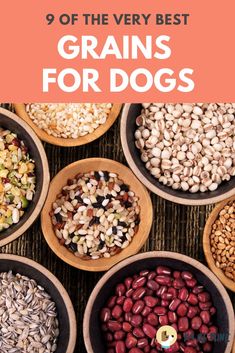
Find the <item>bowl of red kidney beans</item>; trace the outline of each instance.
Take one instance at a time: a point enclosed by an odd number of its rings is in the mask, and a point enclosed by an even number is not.
[[[208,352],[219,353],[230,353],[233,341],[234,331],[234,314],[232,305],[228,294],[216,276],[205,266],[199,262],[182,254],[171,252],[158,251],[144,253],[133,256],[117,264],[102,277],[92,292],[84,314],[83,331],[86,348],[88,353],[154,353],[162,352],[171,353],[204,353]],[[157,333],[160,328],[165,325],[173,327],[178,335],[175,342],[167,348],[157,341]]]

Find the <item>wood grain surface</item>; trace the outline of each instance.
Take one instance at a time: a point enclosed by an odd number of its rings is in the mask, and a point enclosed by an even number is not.
[[[205,259],[203,255],[202,240],[203,229],[206,220],[213,206],[185,206],[174,204],[152,194],[151,197],[154,208],[154,220],[150,236],[142,251],[155,250],[163,250],[180,252],[199,260],[205,264]],[[27,232],[14,242],[0,249],[0,253],[11,253],[26,256],[40,263],[53,272],[56,277],[61,281],[67,290],[73,303],[77,317],[78,327],[78,338],[75,353],[86,353],[83,341],[82,330],[83,315],[88,298],[95,284],[102,275],[102,273],[94,273],[84,272],[71,267],[60,260],[49,248],[42,234],[39,219]],[[51,176],[52,177],[61,169],[70,163],[83,158],[94,157],[104,157],[113,159],[126,164],[121,145],[119,130],[120,119],[118,119],[109,131],[99,139],[88,145],[79,147],[63,148],[44,144],[49,161]],[[234,306],[235,308],[235,295],[229,292]],[[12,109],[10,105],[3,105],[4,108]]]

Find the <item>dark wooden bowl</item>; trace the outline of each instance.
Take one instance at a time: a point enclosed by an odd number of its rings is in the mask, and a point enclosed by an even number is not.
[[[141,161],[140,152],[136,147],[134,133],[137,127],[135,122],[136,118],[141,112],[141,104],[125,104],[122,114],[121,121],[121,138],[123,150],[127,161],[130,167],[136,175],[146,187],[156,194],[166,199],[176,203],[187,205],[205,205],[219,202],[234,195],[235,193],[235,176],[230,181],[226,181],[220,184],[217,190],[205,192],[192,193],[180,190],[174,190],[170,187],[164,185],[151,175],[145,167],[145,163]]]
[[[54,353],[73,353],[76,341],[76,321],[74,309],[68,294],[65,289],[59,281],[54,275],[41,265],[29,259],[20,256],[4,254],[0,254],[0,272],[7,272],[11,270],[14,274],[18,273],[29,277],[33,279],[44,288],[50,294],[52,299],[55,303],[57,308],[60,329],[60,333],[58,338],[57,349]]]
[[[100,311],[113,291],[116,285],[121,282],[127,277],[145,269],[154,270],[159,265],[163,265],[168,266],[177,270],[188,270],[192,272],[200,283],[211,293],[214,305],[217,309],[217,324],[221,333],[230,333],[230,338],[229,342],[224,341],[218,342],[214,345],[213,353],[230,353],[232,347],[234,332],[234,314],[232,304],[228,295],[222,284],[218,279],[209,269],[199,262],[187,256],[177,253],[171,252],[157,251],[155,252],[148,252],[133,256],[123,261],[116,265],[103,276],[92,292],[85,311],[84,318],[83,331],[86,348],[88,353],[105,353],[105,348],[100,325],[99,316]]]
[[[38,216],[42,208],[46,198],[49,186],[50,178],[47,157],[41,142],[32,129],[21,119],[10,111],[0,108],[0,127],[7,129],[17,134],[18,136],[25,144],[29,149],[30,156],[35,160],[36,166],[36,191],[33,199],[30,203],[25,213],[18,223],[11,226],[6,230],[0,232],[0,247],[14,240],[21,235],[31,226]]]

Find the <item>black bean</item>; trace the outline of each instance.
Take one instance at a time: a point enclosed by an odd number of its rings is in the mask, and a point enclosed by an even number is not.
[[[107,171],[103,171],[104,176],[104,180],[107,181],[109,180],[109,173]]]
[[[103,196],[98,195],[96,198],[98,203],[102,203],[104,201],[105,197]]]
[[[139,225],[140,223],[140,219],[139,215],[138,215],[135,221],[135,225]]]
[[[129,186],[125,184],[121,184],[120,187],[122,192],[123,191],[128,192],[129,190]]]
[[[114,225],[112,228],[112,232],[114,236],[115,235],[117,234],[117,229]]]
[[[100,180],[100,176],[98,172],[96,171],[95,170],[94,175],[96,180],[99,181]]]
[[[130,208],[132,205],[132,203],[128,201],[127,201],[124,203],[125,207],[126,208]]]
[[[95,218],[97,217],[93,217],[90,221],[89,223],[89,227],[90,227],[96,223],[96,219]]]
[[[69,248],[74,252],[77,252],[77,244],[76,244],[72,242],[69,244]]]
[[[124,222],[118,221],[118,226],[123,226],[121,227],[126,228],[127,226],[128,225]]]
[[[63,220],[61,215],[59,214],[61,213],[57,213],[56,215],[55,213],[55,217],[58,223],[61,223]]]

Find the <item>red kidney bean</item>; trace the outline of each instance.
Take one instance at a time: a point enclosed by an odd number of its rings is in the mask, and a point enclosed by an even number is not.
[[[149,345],[148,344],[145,348],[144,346],[144,351],[145,353],[149,353],[151,349]]]
[[[125,294],[126,290],[126,288],[124,284],[122,283],[118,284],[116,287],[116,291],[115,291],[117,296],[123,296]]]
[[[157,276],[156,276],[155,280],[158,284],[166,286],[171,286],[172,281],[171,277],[164,275],[159,275]]]
[[[109,332],[108,331],[105,335],[105,337],[107,341],[108,342],[112,342],[113,340],[113,335]]]
[[[156,273],[154,271],[150,271],[152,272],[149,272],[148,277],[147,275],[148,280],[152,280],[156,277]]]
[[[191,304],[192,305],[197,305],[198,303],[198,299],[196,295],[192,293],[190,293],[188,297],[187,302]]]
[[[147,283],[147,287],[152,290],[157,291],[159,289],[159,285],[156,281],[152,280],[148,280]]]
[[[121,331],[116,331],[114,334],[115,341],[116,340],[118,341],[121,340],[125,337],[125,332]]]
[[[135,329],[134,327],[133,334],[134,336],[138,338],[143,338],[145,335],[142,329],[138,327],[136,327]]]
[[[190,347],[197,347],[198,346],[198,342],[196,338],[186,341],[186,345]]]
[[[181,288],[185,287],[185,282],[180,278],[176,278],[173,282],[173,287],[177,289],[181,289]]]
[[[115,306],[116,302],[117,296],[113,296],[108,300],[107,305],[108,308],[113,308]]]
[[[106,322],[110,320],[111,316],[111,313],[109,308],[103,308],[101,311],[100,318],[102,322]]]
[[[176,279],[181,278],[181,272],[179,271],[173,271],[173,277]]]
[[[145,306],[141,314],[142,314],[142,316],[146,317],[152,310],[150,307],[146,306]]]
[[[157,305],[158,301],[158,299],[154,297],[150,296],[145,296],[144,299],[145,304],[149,307],[153,307]]]
[[[176,323],[177,321],[177,316],[175,312],[169,311],[168,314],[168,319],[170,323]]]
[[[142,352],[139,348],[135,347],[136,348],[132,348],[129,352],[130,353],[142,353]]]
[[[121,317],[122,313],[122,309],[120,305],[115,305],[112,311],[112,316],[113,318],[118,319]]]
[[[132,283],[132,288],[135,289],[142,287],[143,287],[147,280],[146,281],[146,277],[140,276],[142,277],[137,277]]]
[[[197,350],[192,347],[186,347],[184,351],[184,353],[197,353]]]
[[[137,288],[132,295],[132,298],[135,300],[141,299],[145,294],[146,290],[147,289],[140,287],[142,288]]]
[[[201,310],[209,310],[211,308],[212,304],[212,302],[210,301],[208,302],[199,302],[199,306]]]
[[[216,308],[214,307],[210,307],[210,311],[209,309],[211,315],[213,316],[216,312]]]
[[[196,287],[194,286],[197,284],[197,280],[193,278],[185,281],[187,286],[190,288]]]
[[[215,339],[215,334],[216,336],[218,332],[218,328],[214,326],[211,326],[209,329],[209,331],[207,335],[208,342],[209,341],[214,341]]]
[[[133,336],[131,335],[127,337],[125,341],[125,344],[128,349],[135,347],[137,344],[137,339]]]
[[[181,276],[184,280],[191,280],[193,278],[193,274],[191,272],[187,271],[182,271]]]
[[[126,293],[126,297],[131,297],[133,295],[134,291],[133,287],[132,289],[131,287]]]
[[[179,351],[180,347],[179,343],[176,341],[173,345],[169,346],[171,347],[167,349],[166,352],[169,353],[175,353]]]
[[[168,307],[170,302],[171,301],[165,300],[161,300],[161,304],[160,302],[161,306],[166,307]]]
[[[145,292],[146,296],[153,296],[154,295],[154,291],[148,288],[146,290],[146,294]]]
[[[141,322],[142,324],[142,320],[143,320],[141,315],[133,315],[130,322],[132,326],[136,327],[140,326]]]
[[[174,322],[171,326],[177,331],[178,331],[178,325],[175,323]]]
[[[177,311],[177,315],[180,315],[178,316],[183,317],[187,314],[188,310],[187,306],[184,304],[182,303],[178,306]]]
[[[121,330],[122,326],[122,324],[116,321],[112,320],[110,320],[109,322],[108,320],[107,326],[109,330],[113,332]]]
[[[125,320],[125,321],[130,322],[132,315],[129,311],[127,314],[126,312],[124,316]]]
[[[165,315],[167,313],[167,309],[164,307],[160,306],[156,306],[154,309],[154,313],[158,315],[158,316]]]
[[[202,323],[202,321],[200,317],[198,316],[194,316],[196,317],[192,318],[191,322],[191,326],[193,330],[197,330],[201,327]]]
[[[159,321],[158,318],[158,316],[156,314],[152,313],[150,313],[147,317],[147,321],[150,325],[155,326],[157,326]]]
[[[123,310],[125,313],[129,313],[132,309],[133,305],[133,302],[131,298],[126,298],[123,304]]]
[[[206,342],[203,346],[203,351],[206,352],[212,352],[213,345],[209,342]]]
[[[161,326],[168,325],[168,316],[166,315],[161,315],[163,316],[159,316],[159,322]]]
[[[128,322],[123,322],[122,327],[123,331],[128,332],[130,332],[132,329],[132,327],[130,323]]]
[[[125,300],[125,296],[121,296],[117,298],[116,303],[116,304],[121,305],[123,304]]]
[[[128,291],[130,289],[132,284],[133,280],[131,277],[127,277],[124,282],[127,289]]]
[[[204,287],[199,285],[197,286],[195,286],[192,291],[194,294],[198,294],[204,291]]]
[[[156,329],[156,328],[149,324],[144,324],[143,326],[143,330],[146,336],[148,336],[148,337],[153,339],[154,338],[155,338],[157,330]]]
[[[189,322],[187,317],[180,317],[178,321],[178,328],[180,332],[184,332],[188,330],[189,326]]]
[[[107,324],[103,324],[102,323],[101,328],[103,332],[107,332],[108,330]]]
[[[126,351],[126,347],[123,341],[117,341],[116,346],[116,353],[125,353]]]
[[[177,296],[177,291],[174,287],[170,287],[168,290],[168,293],[172,295],[172,298],[176,298]]]
[[[161,297],[163,300],[172,300],[173,299],[173,295],[172,294],[168,292],[169,293],[163,293]]]
[[[162,286],[158,289],[157,294],[157,296],[161,297],[163,294],[164,292],[165,294],[168,290],[167,286]]]
[[[208,325],[207,327],[205,324],[202,324],[200,328],[199,329],[199,330],[201,334],[206,335],[209,331]]]
[[[141,313],[143,309],[145,306],[145,304],[143,300],[137,300],[133,306],[132,308],[132,312],[135,314],[137,314]]]
[[[170,303],[169,308],[171,311],[175,311],[181,302],[178,298],[174,298]]]
[[[187,315],[189,319],[190,318],[191,319],[197,315],[199,311],[198,307],[189,306]]]
[[[140,272],[140,276],[147,276],[149,274],[149,270],[143,270]]]
[[[204,291],[204,292],[199,293],[198,296],[199,301],[205,303],[205,302],[209,302],[211,297],[209,293]]]
[[[138,348],[142,349],[148,345],[148,340],[146,338],[142,338],[138,340],[137,345]]]
[[[183,301],[186,301],[189,295],[189,293],[187,289],[187,288],[184,287],[180,289],[178,294],[178,298]]]
[[[157,274],[160,275],[166,275],[170,276],[171,274],[171,269],[165,266],[158,266],[156,269]]]
[[[209,323],[211,319],[209,311],[201,311],[200,314],[200,316],[204,324],[209,324]]]

